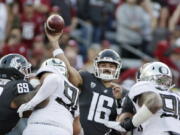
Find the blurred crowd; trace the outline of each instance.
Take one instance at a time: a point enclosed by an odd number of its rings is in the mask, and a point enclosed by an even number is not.
[[[107,48],[115,49],[121,56],[123,60],[130,59],[136,59],[141,60],[142,63],[156,59],[165,63],[173,70],[176,86],[180,88],[180,0],[0,0],[0,57],[10,53],[18,53],[26,57],[32,64],[32,68],[35,72],[39,67],[41,63],[47,58],[51,57],[52,50],[44,33],[44,23],[49,15],[54,14],[59,14],[64,18],[65,22],[64,33],[60,40],[63,47],[64,51],[72,66],[79,70],[84,69],[93,70],[93,60],[94,58],[100,50]],[[121,83],[128,89],[135,80],[135,75],[139,66],[123,67],[119,81]],[[146,55],[147,57],[142,57]]]

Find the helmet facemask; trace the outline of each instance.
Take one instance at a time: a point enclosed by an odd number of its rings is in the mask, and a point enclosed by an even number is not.
[[[24,73],[25,79],[27,79],[31,77],[32,77],[31,70],[31,64],[29,62],[26,66],[22,66],[19,70],[23,75]]]
[[[161,88],[166,89],[170,88],[172,85],[172,78],[166,75],[154,75],[156,76],[151,76],[142,78],[141,80],[144,81],[149,81],[153,82],[159,86],[161,86]]]
[[[101,79],[105,81],[109,81],[118,79],[119,77],[121,67],[121,63],[120,63],[109,58],[105,59],[107,60],[103,59],[105,60],[101,59],[103,60],[95,60],[94,65],[95,71],[95,75],[96,77]],[[111,63],[116,64],[116,69],[110,68],[112,67],[106,68],[99,67],[100,62],[101,63]]]
[[[153,62],[149,64],[146,67],[140,71],[140,74],[139,81],[149,81],[153,82],[157,85],[163,89],[169,89],[172,85],[172,74],[168,66],[163,63],[159,62]]]

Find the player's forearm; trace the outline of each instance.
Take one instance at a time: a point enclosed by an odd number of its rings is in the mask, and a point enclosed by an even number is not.
[[[78,86],[83,83],[81,83],[82,81],[82,79],[78,71],[70,65],[70,63],[66,56],[65,56],[63,51],[59,46],[58,42],[56,41],[53,42],[51,42],[52,45],[54,49],[53,54],[54,57],[58,58],[63,61],[64,61],[67,67],[69,77],[68,77],[70,81],[73,85]]]
[[[82,129],[79,118],[79,115],[77,118],[76,116],[73,122],[73,135],[80,135],[80,133]]]
[[[137,112],[132,118],[128,117],[124,117],[124,121],[122,122],[110,122],[109,121],[108,126],[122,132],[125,131],[130,131],[137,127],[138,127],[143,123],[149,119],[149,118],[153,116],[153,113],[157,112],[158,109],[160,109],[160,106],[159,106],[161,102],[157,100],[159,100],[159,96],[155,93],[150,92],[148,93],[142,94],[142,95],[138,97],[138,102],[140,107]],[[158,102],[160,103],[157,103]]]
[[[117,125],[115,129],[119,131],[122,131],[122,129],[125,129],[125,131],[131,131],[136,128],[138,127],[147,120],[153,115],[151,111],[150,111],[144,104],[132,118],[128,118],[122,122]]]
[[[153,113],[156,113],[162,106],[162,100],[160,96],[160,95],[157,94],[153,92],[149,92],[142,94],[138,99],[139,106],[141,106],[146,105],[149,110]]]
[[[34,96],[37,92],[37,90],[36,90],[34,91],[33,91],[29,93],[24,95],[20,95],[14,98],[11,104],[12,109],[13,108],[17,108],[21,105],[30,101]]]
[[[60,59],[60,60],[64,61],[67,67],[68,71],[68,73],[71,69],[71,66],[69,61],[64,54],[63,50],[60,48],[59,43],[58,41],[50,41],[50,43],[52,46],[54,50],[53,52],[53,56]]]
[[[45,89],[40,91],[39,91],[34,98],[30,101],[29,100],[29,104],[30,104],[34,107],[35,107],[49,97],[53,92],[54,91],[48,90],[46,89],[45,91]],[[46,91],[50,91],[51,92],[46,92]]]
[[[60,59],[61,60],[65,62],[63,63],[65,63],[67,67],[68,73],[71,73],[69,72],[73,69],[72,68],[69,61],[64,54],[65,53],[61,53],[61,54],[55,56],[55,57]]]
[[[140,96],[139,95],[138,102],[140,106],[141,106],[139,110],[137,112],[132,118],[133,119],[130,119],[121,123],[121,126],[127,130],[128,131],[132,130],[133,128],[138,127],[147,120],[151,117],[152,117],[154,113],[155,113],[160,109],[162,104],[160,96],[158,94],[151,92],[147,92],[149,93],[145,93]]]
[[[71,66],[70,63],[64,54],[63,50],[60,48],[59,43],[59,39],[62,35],[62,33],[57,35],[53,36],[47,33],[46,34],[49,40],[50,44],[53,48],[54,52],[53,50],[53,56],[60,59],[65,62],[66,65],[68,69],[68,71],[71,70]]]
[[[67,67],[69,77],[68,75],[68,77],[70,82],[74,85],[78,87],[81,83],[82,78],[81,77],[79,73],[76,69],[71,66],[68,60],[64,54],[60,54],[56,56],[58,58],[65,62],[65,63]]]
[[[71,70],[69,72],[69,77],[68,78],[69,80],[74,86],[79,87],[82,83],[82,81],[83,83],[82,78],[80,74],[75,68],[71,67]]]
[[[52,80],[52,76],[47,76],[42,85],[37,93],[28,103],[32,105],[34,107],[46,99],[55,92],[55,91],[57,87],[57,80],[53,78]]]

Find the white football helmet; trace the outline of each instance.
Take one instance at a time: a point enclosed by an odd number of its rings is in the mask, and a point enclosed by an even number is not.
[[[67,77],[67,68],[65,64],[62,60],[55,58],[50,58],[46,60],[45,60],[42,64],[39,70],[37,71],[36,76],[40,76],[43,72],[50,72],[58,74],[62,74]]]
[[[168,66],[165,64],[161,62],[151,62],[153,63],[148,63],[144,66],[140,70],[138,81],[152,81],[159,85],[160,86],[167,89],[168,88],[172,86],[172,73]]]
[[[111,49],[106,49],[102,51],[98,54],[98,55],[94,61],[94,73],[96,77],[106,81],[118,79],[119,77],[120,72],[122,64],[121,59],[118,53]],[[116,69],[114,72],[112,69],[108,68],[109,70],[110,72],[111,70],[111,74],[108,74],[104,73],[104,70],[108,69],[106,68],[99,68],[98,64],[102,62],[113,63],[117,64]]]
[[[136,75],[136,82],[141,81],[140,78],[141,73],[143,70],[147,65],[151,64],[151,62],[150,62],[143,64],[139,69]]]

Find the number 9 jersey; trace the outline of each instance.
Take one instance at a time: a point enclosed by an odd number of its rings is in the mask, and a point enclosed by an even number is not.
[[[27,127],[23,133],[25,135],[33,134],[37,134],[37,132],[41,131],[41,127],[48,126],[48,128],[44,129],[43,128],[43,132],[46,132],[46,134],[52,134],[52,130],[54,130],[53,135],[61,133],[64,135],[72,135],[73,133],[73,123],[74,117],[76,117],[74,114],[76,113],[78,105],[78,102],[79,90],[70,83],[65,76],[61,74],[49,73],[45,78],[38,92],[43,92],[39,95],[46,93],[48,99],[49,97],[49,102],[46,106],[46,107],[40,109],[34,110],[28,120],[28,124]],[[38,94],[39,93],[35,94],[38,95]]]
[[[19,95],[26,94],[33,90],[33,87],[27,81],[21,80],[13,80],[11,81],[7,79],[0,79],[0,134],[3,134],[8,132],[15,126],[19,119],[18,112],[17,114],[17,109],[10,108],[12,100]]]
[[[166,133],[164,132],[172,132],[179,133],[180,135],[180,95],[177,94],[167,90],[168,89],[163,89],[159,87],[154,83],[146,81],[140,81],[133,86],[130,91],[129,96],[136,108],[137,111],[139,107],[136,100],[135,100],[137,96],[147,92],[153,92],[161,96],[163,105],[161,109],[157,112],[150,118],[142,124],[143,130],[143,131],[142,135],[161,135]]]

